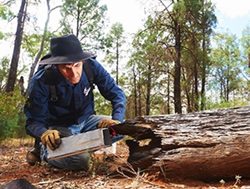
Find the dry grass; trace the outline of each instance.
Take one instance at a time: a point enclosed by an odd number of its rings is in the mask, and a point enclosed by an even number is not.
[[[26,136],[28,137],[22,138],[11,138],[10,140],[10,138],[2,140],[1,142],[0,140],[0,146],[5,147],[20,147],[27,146],[27,147],[31,146],[29,147],[33,146],[34,140],[33,138]]]
[[[18,178],[25,178],[34,185],[39,188],[47,189],[56,188],[68,188],[105,189],[148,189],[175,188],[173,189],[180,188],[210,189],[212,188],[216,189],[235,188],[250,188],[247,182],[241,181],[241,178],[238,176],[235,183],[205,183],[197,181],[188,180],[176,180],[164,178],[159,178],[160,172],[139,171],[134,169],[131,165],[127,163],[128,150],[126,145],[122,142],[118,143],[117,148],[117,154],[111,156],[104,154],[92,158],[97,158],[93,163],[93,169],[89,172],[79,171],[75,172],[69,171],[64,171],[49,167],[46,163],[44,163],[34,166],[30,166],[26,163],[25,158],[26,152],[33,144],[33,139],[28,137],[24,139],[7,139],[0,142],[0,185]]]

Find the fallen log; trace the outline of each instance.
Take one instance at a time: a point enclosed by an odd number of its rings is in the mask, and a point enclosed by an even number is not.
[[[133,123],[138,126],[144,126],[151,127],[156,135],[161,138],[161,146],[162,150],[160,154],[154,158],[155,161],[151,168],[157,169],[163,173],[165,177],[170,178],[176,177],[197,179],[204,180],[224,179],[227,178],[234,179],[236,175],[242,176],[242,178],[250,178],[250,106],[242,107],[192,113],[177,115],[170,115],[148,116],[137,118]]]

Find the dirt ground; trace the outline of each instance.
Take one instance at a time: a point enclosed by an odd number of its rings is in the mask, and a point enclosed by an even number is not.
[[[163,178],[161,172],[146,171],[139,173],[129,166],[126,162],[128,151],[126,145],[122,142],[117,145],[117,154],[110,156],[96,155],[90,171],[86,172],[82,171],[64,171],[48,166],[45,162],[34,166],[27,165],[25,158],[27,150],[31,148],[32,139],[12,139],[0,143],[0,187],[13,180],[23,178],[27,180],[38,188],[45,189],[74,189],[78,188],[89,189],[139,189],[182,188],[199,188],[203,189],[226,188],[235,188],[250,189],[250,181],[239,180],[242,182],[236,182],[232,181],[227,183],[218,182],[212,183],[206,183],[199,181],[175,179],[171,179]]]

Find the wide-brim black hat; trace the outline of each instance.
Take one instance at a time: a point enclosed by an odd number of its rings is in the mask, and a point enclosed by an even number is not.
[[[50,52],[46,57],[42,58],[39,64],[63,64],[74,63],[79,61],[88,59],[96,56],[93,53],[83,52],[80,42],[75,35],[71,34],[65,36],[52,38],[50,42]]]

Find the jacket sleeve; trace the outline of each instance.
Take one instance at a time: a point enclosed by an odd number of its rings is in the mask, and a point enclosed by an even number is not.
[[[33,79],[31,85],[30,93],[29,94],[29,98],[25,106],[24,110],[26,117],[26,133],[30,135],[37,138],[40,138],[43,132],[47,130],[46,126],[48,114],[48,98],[49,94],[48,87],[43,83],[39,80]]]
[[[112,119],[117,120],[121,122],[124,120],[126,107],[126,97],[122,89],[116,84],[114,80],[109,73],[105,70],[101,64],[94,59],[91,59],[93,63],[94,64],[90,64],[93,66],[94,74],[94,81],[103,97],[111,102],[112,106]]]

